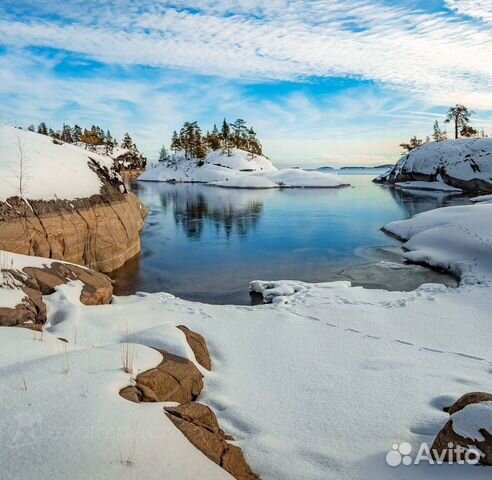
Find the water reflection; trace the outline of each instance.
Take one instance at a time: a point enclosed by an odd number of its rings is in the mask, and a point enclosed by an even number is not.
[[[249,190],[229,190],[199,185],[173,185],[160,193],[160,201],[164,212],[171,208],[176,225],[181,226],[187,237],[191,240],[201,240],[205,228],[206,223],[218,232],[222,230],[229,239],[232,235],[245,236],[256,227],[263,210],[263,198],[259,196],[257,192]]]
[[[355,285],[401,290],[413,289],[422,283],[440,281],[452,284],[454,280],[420,267],[414,268],[403,266],[401,243],[381,232],[380,228],[387,223],[438,207],[467,202],[463,197],[434,192],[412,192],[394,189],[372,183],[369,175],[350,175],[351,188],[335,189],[251,190],[225,189],[196,184],[168,184],[148,182],[133,182],[130,187],[140,198],[149,211],[141,237],[142,253],[113,274],[116,294],[130,294],[136,291],[166,291],[186,299],[214,303],[249,304],[248,282],[255,279],[296,279],[309,282],[349,280]],[[396,250],[387,257],[388,248]]]
[[[433,209],[447,206],[460,205],[471,203],[466,197],[459,193],[453,192],[449,192],[422,190],[407,190],[390,187],[381,187],[388,189],[396,203],[407,212],[408,218],[420,213]]]

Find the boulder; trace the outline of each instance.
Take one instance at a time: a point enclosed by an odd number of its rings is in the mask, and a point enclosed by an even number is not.
[[[194,353],[196,359],[198,363],[206,369],[210,371],[212,367],[211,360],[207,345],[204,337],[200,334],[191,330],[187,327],[183,325],[179,325],[177,328],[181,330],[185,334],[187,342]]]
[[[219,426],[215,415],[211,409],[205,405],[194,402],[176,407],[165,407],[164,409],[169,418],[191,443],[211,460],[222,467],[235,478],[239,480],[258,480],[260,477],[253,472],[246,461],[240,448],[227,442],[232,438],[225,435]]]
[[[492,423],[492,394],[481,392],[474,392],[466,394],[456,401],[448,410],[451,415],[449,420],[437,435],[433,443],[431,450],[435,458],[441,455],[445,452],[444,460],[447,462],[454,462],[458,461],[455,447],[460,447],[466,451],[474,447],[482,452],[482,456],[479,463],[483,465],[492,465],[492,432],[490,431]],[[483,429],[479,426],[473,425],[473,429],[477,430],[480,435],[475,435],[476,438],[470,438],[462,436],[453,429],[454,422],[464,422],[463,418],[457,417],[465,415],[464,409],[483,404],[486,414],[482,413],[476,417],[484,422]],[[471,423],[476,423],[476,420],[467,420]],[[470,410],[465,413],[469,416]],[[454,448],[449,448],[451,443]],[[460,455],[461,459],[464,455]]]
[[[165,351],[159,350],[163,357],[162,361],[157,367],[144,372],[140,374],[136,377],[135,386],[131,387],[127,387],[120,391],[120,395],[129,400],[137,402],[163,402],[170,401],[180,403],[187,403],[196,399],[200,393],[203,387],[202,375],[193,363],[187,359],[171,354]]]

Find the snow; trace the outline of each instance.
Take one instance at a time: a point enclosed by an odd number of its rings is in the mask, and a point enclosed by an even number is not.
[[[491,202],[492,200],[492,194],[490,195],[483,195],[471,198],[470,200],[475,203],[484,202]]]
[[[473,205],[446,207],[421,213],[408,220],[396,221],[389,224],[384,227],[386,231],[406,241],[403,247],[409,251],[404,254],[408,260],[417,263],[422,263],[450,271],[460,276],[463,283],[474,283],[486,281],[492,279],[492,224],[489,220],[492,216],[492,204],[480,203]]]
[[[417,181],[411,181],[407,182],[395,183],[395,188],[415,190],[430,190],[450,192],[455,192],[459,193],[463,192],[463,190],[446,184],[446,183],[438,181],[433,182]]]
[[[216,186],[230,188],[236,188],[259,189],[277,188],[280,186],[266,177],[262,176],[254,175],[241,175],[233,178],[229,180],[225,180],[216,182],[211,182],[207,185]]]
[[[464,138],[456,140],[448,140],[437,142],[429,142],[403,156],[389,173],[381,175],[379,179],[383,181],[389,177],[398,181],[399,175],[412,174],[418,175],[423,174],[438,177],[440,171],[445,170],[447,176],[460,180],[468,180],[479,179],[492,186],[492,138]]]
[[[199,182],[221,187],[236,188],[258,189],[288,187],[316,187],[333,188],[347,185],[336,175],[318,171],[307,171],[300,169],[287,169],[277,170],[266,157],[255,156],[252,160],[247,152],[235,149],[230,157],[220,151],[215,151],[208,154],[204,165],[200,167],[196,165],[196,160],[188,160],[180,159],[176,165],[166,165],[148,170],[139,177],[138,181],[179,182]]]
[[[137,431],[137,452],[131,471],[135,478],[197,478],[230,478],[187,443],[162,413],[161,404],[136,405],[119,398],[118,390],[132,381],[121,367],[121,344],[130,341],[137,345],[136,372],[156,365],[160,357],[145,345],[153,345],[196,361],[183,335],[175,326],[183,324],[205,336],[212,356],[213,372],[204,372],[205,389],[199,400],[213,407],[224,430],[235,436],[254,470],[265,480],[361,480],[371,476],[383,480],[431,480],[437,477],[461,480],[490,478],[490,469],[459,465],[390,467],[383,461],[394,443],[409,442],[416,449],[423,440],[430,444],[449,417],[441,410],[465,393],[490,389],[490,347],[492,340],[489,315],[492,272],[490,258],[490,206],[477,204],[463,207],[445,207],[385,227],[406,240],[410,253],[423,250],[430,264],[446,263],[447,267],[467,274],[457,289],[429,283],[411,292],[392,292],[351,287],[349,282],[309,283],[294,281],[253,281],[250,288],[263,293],[272,303],[254,307],[203,304],[185,301],[165,293],[115,297],[111,305],[87,306],[80,304],[80,281],[61,286],[46,299],[49,322],[40,342],[38,334],[20,329],[0,328],[0,353],[2,364],[0,431],[3,451],[17,441],[27,442],[4,458],[2,468],[6,478],[120,478],[130,468],[119,464],[120,452],[130,454],[134,427]],[[476,435],[477,426],[491,415],[471,406],[453,416],[454,429]],[[49,445],[49,451],[64,453],[48,455],[38,445]],[[70,343],[62,344],[56,337],[66,338]]]
[[[455,433],[456,433],[462,437],[482,442],[486,440],[480,430],[482,429],[486,430],[489,434],[492,434],[492,402],[487,401],[468,405],[461,410],[455,413],[451,416],[452,422],[452,427]]]
[[[23,197],[30,200],[50,200],[55,198],[69,200],[89,197],[100,192],[101,182],[96,173],[89,167],[88,162],[92,159],[102,166],[112,167],[112,160],[108,157],[102,156],[92,152],[86,151],[74,145],[64,143],[60,145],[54,144],[52,138],[32,132],[18,129],[8,126],[2,126],[0,130],[0,201],[5,201],[10,197],[19,195],[19,181],[21,150],[24,163]]]

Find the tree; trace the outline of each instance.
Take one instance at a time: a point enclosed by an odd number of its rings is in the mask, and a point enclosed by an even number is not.
[[[48,128],[45,122],[41,122],[38,127],[37,132],[38,133],[44,135],[48,135],[49,131],[48,132]]]
[[[78,125],[74,125],[72,133],[72,136],[73,142],[79,142],[81,137],[83,133],[81,127]]]
[[[445,123],[450,123],[454,124],[455,134],[455,139],[458,139],[459,130],[469,125],[470,117],[475,113],[464,106],[464,105],[458,104],[457,103],[455,107],[450,107],[448,111]]]
[[[223,151],[229,156],[231,155],[230,148],[231,150],[230,139],[230,127],[225,118],[224,118],[222,127],[221,132],[221,136]]]
[[[28,131],[35,132],[35,127],[32,123],[28,128]]]
[[[474,129],[472,126],[468,125],[464,125],[461,129],[460,131],[460,135],[464,137],[471,137],[478,136],[479,134],[478,130]]]
[[[96,146],[102,144],[102,140],[99,134],[93,129],[90,130],[84,129],[84,131],[80,138],[81,142],[85,143],[85,149],[89,148],[90,149],[94,151],[96,150]]]
[[[415,136],[410,139],[409,143],[401,143],[400,146],[404,149],[404,153],[407,152],[407,153],[419,147],[423,144],[423,141]]]
[[[170,157],[167,150],[165,146],[163,145],[161,148],[159,155],[159,162],[166,162],[170,160]]]
[[[171,144],[171,149],[175,154],[182,148],[180,142],[180,140],[176,131],[177,130],[174,130],[172,135]]]
[[[130,150],[136,149],[132,139],[128,133],[125,133],[121,146],[122,148]]]
[[[70,126],[65,124],[63,124],[63,126],[61,134],[61,140],[67,143],[73,143],[72,130]]]
[[[243,149],[246,147],[247,139],[247,132],[248,130],[245,121],[241,119],[237,119],[231,126],[232,132],[232,142],[234,147],[239,149]]]
[[[438,121],[436,120],[433,127],[433,132],[432,136],[435,141],[437,142],[448,139],[447,138],[447,132],[442,130],[440,126]]]
[[[115,141],[111,134],[109,130],[108,129],[105,135],[105,150],[106,154],[112,154],[115,146]]]

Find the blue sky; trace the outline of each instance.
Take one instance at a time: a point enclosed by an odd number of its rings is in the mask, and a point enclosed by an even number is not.
[[[364,0],[282,0],[176,1],[84,0],[65,1],[3,0],[0,6],[0,81],[1,121],[24,126],[44,120],[57,129],[64,123],[88,125],[95,123],[110,129],[119,139],[127,129],[145,153],[154,159],[161,145],[168,142],[171,132],[187,120],[198,120],[205,130],[223,119],[244,118],[255,127],[267,153],[278,165],[375,164],[397,160],[400,142],[415,134],[422,137],[431,133],[434,120],[442,120],[449,104],[464,103],[476,111],[474,124],[492,135],[492,2],[485,0],[372,1]]]

